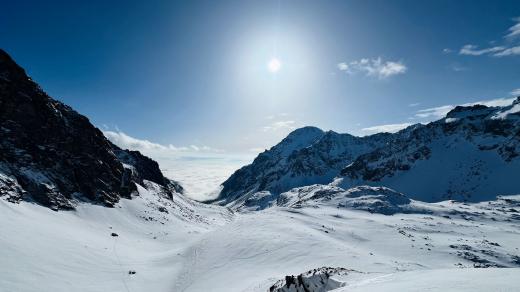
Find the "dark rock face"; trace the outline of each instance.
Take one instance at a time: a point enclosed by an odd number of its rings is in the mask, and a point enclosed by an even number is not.
[[[100,130],[94,127],[87,118],[81,115],[68,106],[51,98],[35,83],[25,73],[4,51],[0,50],[0,196],[6,196],[10,201],[29,200],[54,209],[70,209],[74,207],[73,200],[83,200],[112,207],[121,197],[130,198],[131,193],[136,190],[136,184],[146,179],[154,182],[174,192],[183,190],[176,183],[172,183],[162,175],[156,162],[134,151],[121,150],[106,139]],[[122,162],[131,166],[126,168]]]

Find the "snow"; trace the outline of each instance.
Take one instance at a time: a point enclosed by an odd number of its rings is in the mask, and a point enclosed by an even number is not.
[[[471,292],[476,291],[517,291],[520,286],[520,269],[443,269],[428,271],[414,271],[384,275],[367,279],[357,284],[347,286],[334,291],[341,292],[345,292],[394,291],[404,292],[409,291],[456,291],[460,292],[465,291]]]
[[[520,112],[520,103],[517,103],[506,109],[495,114],[492,118],[495,119],[505,119],[509,117],[509,115],[513,114],[518,113]]]
[[[423,213],[384,215],[322,202],[297,208],[273,207],[262,211],[233,213],[225,207],[199,204],[179,196],[170,201],[154,194],[151,186],[151,192],[139,187],[140,195],[130,200],[122,199],[115,209],[82,203],[73,211],[57,212],[25,201],[15,204],[0,200],[0,218],[2,225],[0,236],[0,288],[5,291],[264,291],[287,275],[295,275],[323,266],[338,267],[360,271],[337,280],[344,281],[346,291],[412,291],[416,287],[438,290],[459,288],[486,291],[519,287],[520,269],[473,269],[485,262],[490,266],[519,267],[518,237],[520,233],[519,196],[504,197],[496,201],[472,204],[447,201],[435,204],[410,202],[430,212]]]

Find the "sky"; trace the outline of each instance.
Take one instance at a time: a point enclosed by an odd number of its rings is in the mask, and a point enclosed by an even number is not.
[[[192,193],[207,193],[235,169],[249,162],[256,154],[272,146],[297,127],[312,125],[327,130],[363,135],[384,131],[396,131],[414,123],[425,123],[439,118],[455,105],[479,102],[491,105],[507,104],[514,95],[520,94],[520,1],[384,1],[95,1],[20,1],[3,2],[0,20],[0,46],[10,54],[47,93],[85,115],[113,141],[124,147],[138,149],[158,160],[171,175],[187,182]],[[204,173],[206,180],[193,180],[194,175]]]

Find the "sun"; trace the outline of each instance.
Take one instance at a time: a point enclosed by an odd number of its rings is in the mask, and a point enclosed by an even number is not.
[[[281,69],[281,65],[282,65],[279,59],[275,57],[269,61],[267,65],[268,69],[271,73],[275,73],[279,71]]]

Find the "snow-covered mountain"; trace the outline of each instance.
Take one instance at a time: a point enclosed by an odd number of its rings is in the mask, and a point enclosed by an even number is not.
[[[481,105],[458,107],[449,112],[446,117],[426,125],[416,124],[394,134],[378,134],[362,137],[323,131],[313,127],[298,128],[277,145],[261,154],[250,164],[237,171],[224,183],[218,202],[230,206],[262,209],[276,202],[280,194],[293,188],[317,184],[332,184],[346,189],[361,185],[386,186],[405,194],[410,198],[431,202],[453,199],[475,201],[492,199],[499,195],[509,195],[520,193],[520,183],[516,178],[520,172],[520,97],[507,107],[488,107]]]
[[[326,132],[314,127],[306,127],[295,130],[291,133],[277,145],[262,153],[250,164],[238,170],[227,180],[222,184],[223,188],[217,200],[222,204],[227,204],[231,202],[241,202],[257,192],[266,191],[275,196],[296,187],[319,183],[323,184],[330,183],[339,172],[357,157],[387,144],[391,138],[391,134],[380,134],[364,137],[356,137],[349,134],[341,134],[331,131]]]
[[[408,196],[422,201],[433,202],[451,199],[470,201],[490,200],[499,195],[512,195],[520,192],[520,183],[518,179],[520,171],[520,96],[508,107],[488,107],[481,105],[466,107],[457,107],[448,113],[444,118],[426,125],[412,127],[397,133],[389,145],[360,156],[352,163],[341,171],[341,177],[334,183],[345,188],[362,184],[386,186],[404,193]]]
[[[164,177],[155,161],[135,151],[122,150],[107,140],[99,129],[95,128],[88,119],[62,103],[51,98],[34,82],[28,77],[23,69],[14,62],[6,52],[0,49],[0,195],[13,202],[22,200],[33,201],[53,209],[72,209],[77,201],[87,201],[112,207],[121,197],[130,198],[132,193],[137,190],[137,184],[144,186],[147,180],[162,187],[164,195],[171,196],[176,192],[182,192],[182,188],[179,184]]]

